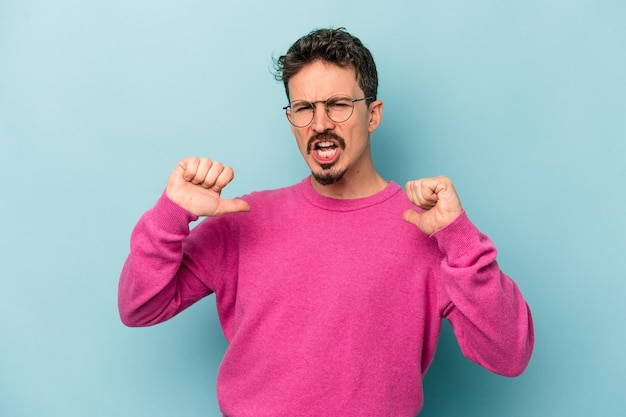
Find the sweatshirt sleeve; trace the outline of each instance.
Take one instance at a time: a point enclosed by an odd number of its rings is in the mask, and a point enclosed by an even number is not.
[[[190,234],[189,224],[199,218],[173,202],[163,193],[156,205],[142,216],[132,232],[130,243],[130,253],[126,260],[121,273],[118,291],[118,304],[120,316],[123,323],[132,327],[153,325],[167,320],[214,291],[200,276],[200,269],[195,266],[196,261],[189,259],[184,248]]]
[[[444,316],[450,321],[462,352],[469,359],[495,373],[512,377],[521,374],[528,365],[534,345],[534,333],[531,312],[515,282],[501,271],[496,261],[496,250],[491,240],[477,229],[463,212],[454,222],[432,235],[443,254],[441,269],[440,282],[448,303],[442,307]]]

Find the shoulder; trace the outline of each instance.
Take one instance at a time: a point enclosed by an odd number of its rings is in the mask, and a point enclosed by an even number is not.
[[[252,192],[241,197],[244,200],[249,203],[251,207],[273,205],[278,204],[283,205],[298,200],[294,197],[301,195],[302,182],[292,185],[275,189],[256,191]]]

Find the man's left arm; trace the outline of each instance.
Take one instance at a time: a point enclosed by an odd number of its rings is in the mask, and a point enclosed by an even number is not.
[[[496,249],[492,242],[473,225],[464,211],[451,181],[443,176],[407,182],[406,188],[408,199],[422,210],[407,210],[404,214],[404,219],[435,239],[443,256],[441,268],[441,284],[451,302],[443,313],[451,323],[464,355],[492,372],[508,376],[516,376],[522,373],[529,362],[534,343],[534,335],[531,313],[517,285],[501,271],[496,261]]]

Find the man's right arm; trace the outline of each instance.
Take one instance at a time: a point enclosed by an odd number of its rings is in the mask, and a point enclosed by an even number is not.
[[[196,220],[201,216],[217,217],[227,213],[249,210],[249,206],[243,199],[225,200],[220,197],[221,191],[233,178],[233,170],[207,158],[187,158],[179,162],[170,176],[166,190],[154,207],[143,215],[132,233],[130,253],[124,265],[120,278],[118,294],[118,303],[121,320],[128,326],[148,326],[167,320],[213,291],[200,277],[203,273],[201,265],[184,261],[183,245],[190,233],[189,223]]]

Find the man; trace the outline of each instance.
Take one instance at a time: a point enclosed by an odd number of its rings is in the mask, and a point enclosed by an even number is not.
[[[376,98],[377,78],[373,57],[358,39],[341,29],[315,31],[297,41],[277,62],[277,75],[283,80],[289,101],[285,111],[301,153],[313,174],[299,183],[283,189],[252,193],[239,199],[223,200],[220,194],[233,178],[233,170],[207,158],[186,158],[177,164],[158,203],[141,218],[131,236],[131,250],[120,279],[119,304],[122,321],[129,326],[153,325],[168,319],[202,298],[214,292],[221,324],[229,344],[219,371],[217,385],[220,408],[226,416],[417,416],[423,402],[422,378],[433,358],[442,318],[450,320],[464,355],[493,372],[512,377],[524,371],[534,346],[531,314],[515,283],[498,269],[494,245],[470,222],[449,179],[442,177],[407,182],[406,191],[379,176],[371,160],[370,136],[381,123],[383,103]],[[202,216],[207,217],[190,232],[189,224]]]

